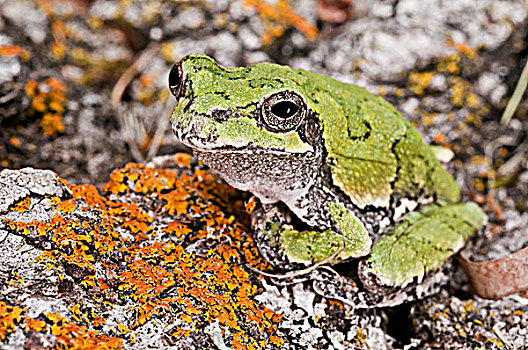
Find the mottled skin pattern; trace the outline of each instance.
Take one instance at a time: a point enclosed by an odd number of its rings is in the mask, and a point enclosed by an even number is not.
[[[172,68],[168,83],[177,101],[171,120],[174,132],[182,142],[192,148],[199,158],[232,186],[255,193],[263,205],[252,215],[255,236],[264,257],[277,267],[287,270],[297,269],[327,259],[341,249],[340,253],[328,263],[335,263],[360,259],[357,273],[362,289],[382,297],[371,299],[380,301],[385,294],[397,295],[405,289],[414,288],[423,281],[434,280],[433,273],[440,270],[445,263],[485,221],[485,216],[475,203],[459,204],[460,192],[453,179],[442,167],[429,146],[425,145],[420,134],[389,103],[359,87],[343,83],[319,74],[268,63],[238,68],[224,68],[204,55],[189,55]]]

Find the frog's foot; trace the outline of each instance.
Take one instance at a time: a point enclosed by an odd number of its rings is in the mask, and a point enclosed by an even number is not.
[[[360,287],[361,283],[357,284],[357,279],[351,276],[344,276],[337,272],[331,272],[328,268],[323,268],[316,271],[310,275],[313,287],[315,292],[323,297],[336,300],[358,309],[362,309],[380,307],[390,307],[414,300],[421,299],[437,292],[446,284],[450,277],[450,273],[452,270],[451,258],[441,267],[441,269],[430,273],[423,279],[421,283],[413,283],[402,289],[396,288],[389,290],[385,290],[385,293],[373,293]]]
[[[254,212],[252,218],[256,241],[260,252],[266,260],[276,267],[283,270],[299,270],[309,266],[341,262],[350,258],[365,256],[369,252],[371,245],[371,239],[363,225],[354,215],[339,204],[332,203],[328,206],[335,226],[331,229],[322,231],[308,230],[297,231],[290,225],[291,219],[289,211],[284,205],[280,204],[264,205]],[[306,273],[312,272],[313,268],[309,268]]]
[[[441,269],[449,258],[463,247],[467,239],[481,228],[485,224],[487,217],[476,203],[465,203],[442,206],[432,205],[423,208],[419,211],[408,214],[373,246],[369,258],[359,263],[359,277],[364,288],[371,293],[382,295],[397,293],[398,291],[411,290],[430,279],[431,285],[439,284],[431,276]],[[423,295],[428,294],[422,291]]]

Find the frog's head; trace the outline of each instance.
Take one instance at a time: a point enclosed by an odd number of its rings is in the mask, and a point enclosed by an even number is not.
[[[314,150],[306,133],[309,106],[303,89],[298,82],[303,77],[290,68],[266,63],[239,68],[224,68],[207,56],[193,54],[185,57],[172,68],[169,77],[169,87],[177,101],[171,120],[174,132],[182,142],[193,149],[200,151],[232,151],[255,150],[303,154]]]
[[[293,70],[287,67],[266,63],[238,68],[224,68],[207,56],[194,54],[185,57],[172,68],[169,77],[169,87],[177,102],[171,120],[174,132],[183,143],[193,149],[196,155],[234,187],[251,191],[265,202],[286,201],[292,200],[308,188],[320,166],[322,157],[321,129],[315,102],[309,99],[303,86],[308,86],[306,72]]]

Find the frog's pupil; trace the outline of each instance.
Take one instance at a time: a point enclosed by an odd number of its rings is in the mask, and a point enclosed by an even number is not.
[[[277,103],[271,107],[271,112],[278,117],[286,119],[287,118],[289,118],[294,115],[300,109],[297,105],[290,101],[282,101],[278,103]]]

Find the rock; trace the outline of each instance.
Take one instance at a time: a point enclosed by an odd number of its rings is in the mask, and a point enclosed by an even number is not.
[[[244,344],[257,348],[276,349],[288,346],[295,348],[346,348],[368,344],[375,348],[385,348],[392,338],[383,334],[381,318],[371,312],[354,313],[349,307],[317,297],[309,285],[292,288],[270,286],[245,265],[264,270],[268,264],[260,258],[248,229],[248,218],[241,200],[244,195],[220,182],[187,155],[181,154],[175,157],[159,159],[154,162],[170,167],[172,171],[131,164],[112,173],[109,182],[99,191],[89,185],[70,185],[48,170],[5,170],[0,175],[0,192],[17,194],[2,202],[0,221],[1,253],[0,316],[6,339],[0,339],[3,348],[13,349],[28,344],[80,347],[104,345],[109,348],[133,349],[147,346],[153,349],[181,348],[198,349],[215,347],[222,350]]]
[[[25,34],[37,45],[43,44],[48,35],[48,18],[43,12],[36,8],[35,4],[33,2],[26,0],[22,0],[18,1],[13,1],[3,2],[2,11],[2,16],[24,30]]]
[[[40,197],[51,196],[62,198],[72,193],[64,183],[60,182],[56,174],[49,170],[38,170],[30,168],[25,168],[20,170],[14,170],[6,169],[0,172],[0,214],[5,214],[11,206],[25,198],[32,196],[42,196]]]
[[[419,330],[419,334],[429,333],[438,345],[445,348],[462,349],[468,349],[477,346],[489,349],[502,349],[507,348],[520,349],[528,342],[528,338],[522,327],[528,320],[528,299],[516,296],[508,297],[501,301],[485,300],[477,297],[473,299],[462,299],[452,296],[448,298],[445,294],[423,301],[414,306],[412,312],[416,320],[415,327]]]

